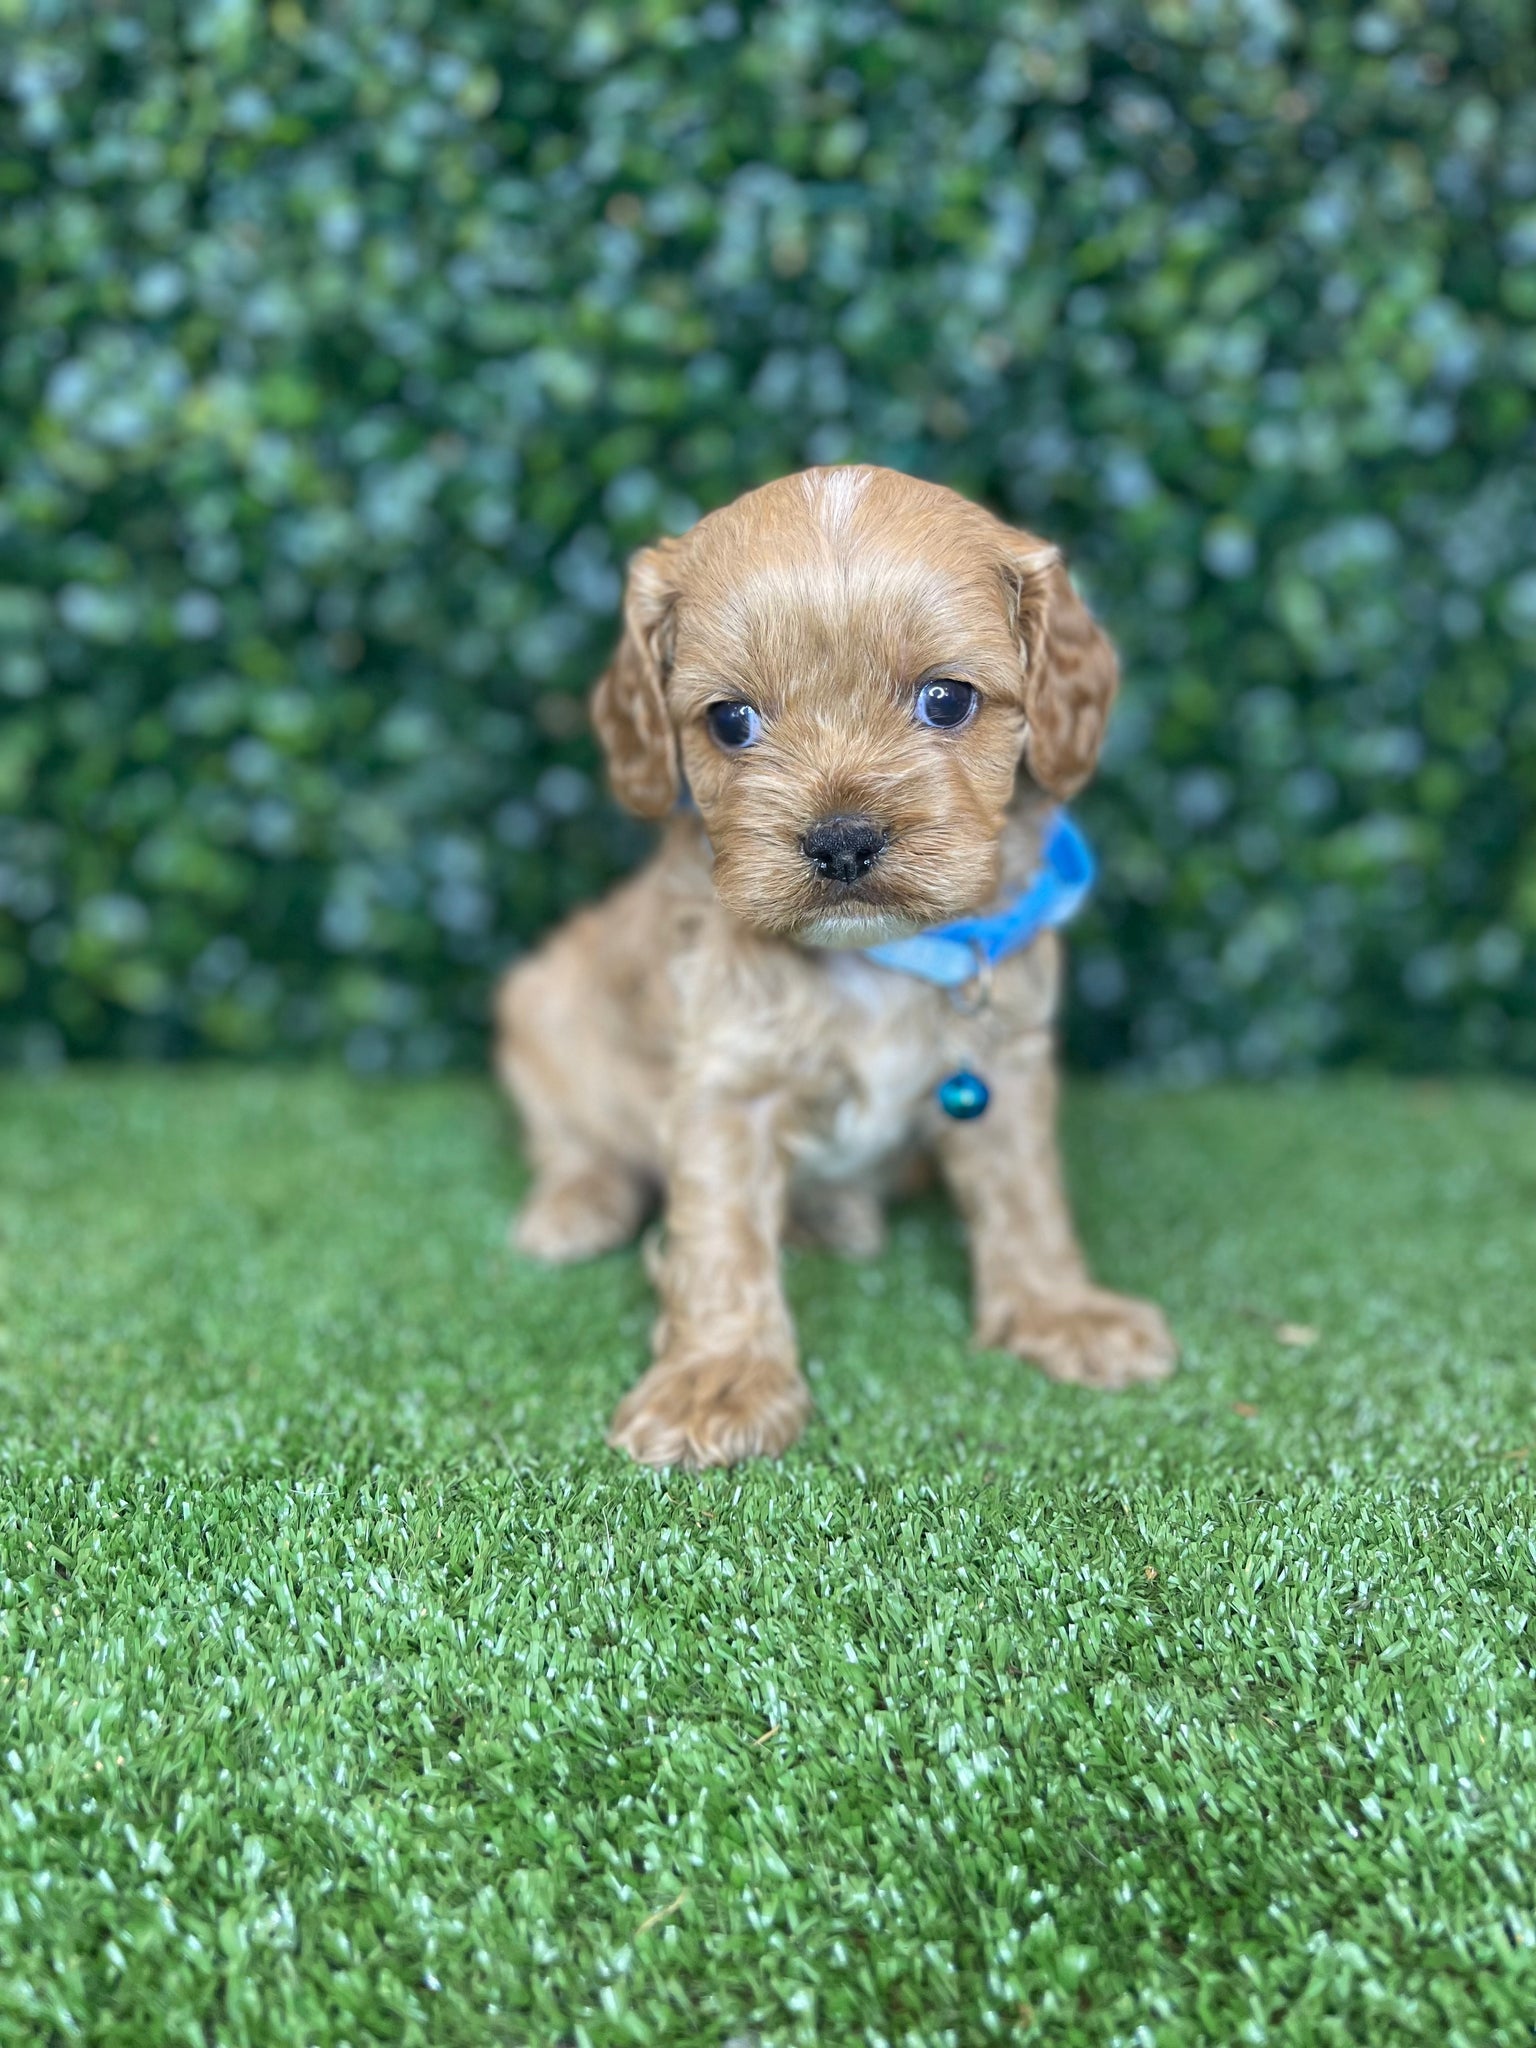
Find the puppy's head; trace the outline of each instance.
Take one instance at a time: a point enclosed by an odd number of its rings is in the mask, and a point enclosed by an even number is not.
[[[1021,764],[1046,793],[1070,796],[1091,774],[1118,679],[1114,652],[1073,590],[1055,550],[945,489],[878,468],[809,470],[753,492],[636,557],[630,569],[622,640],[597,689],[593,711],[617,796],[641,816],[661,817],[677,802],[685,776],[715,853],[715,888],[728,909],[755,928],[810,944],[863,945],[949,919],[984,904],[998,884],[999,838]]]

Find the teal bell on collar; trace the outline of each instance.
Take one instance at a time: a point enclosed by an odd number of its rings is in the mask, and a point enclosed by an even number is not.
[[[936,1092],[938,1103],[946,1115],[956,1120],[970,1120],[980,1116],[988,1106],[990,1092],[985,1082],[978,1076],[966,1070],[961,1070],[949,1076],[938,1085]]]

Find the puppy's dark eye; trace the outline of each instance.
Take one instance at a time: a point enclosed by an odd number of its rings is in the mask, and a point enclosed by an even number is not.
[[[938,729],[948,730],[957,728],[968,722],[979,703],[979,692],[969,683],[955,678],[936,678],[922,685],[916,700],[916,717],[920,723]]]
[[[722,701],[707,707],[706,721],[712,736],[721,747],[730,751],[739,751],[754,745],[761,734],[761,717],[753,707],[743,701]]]

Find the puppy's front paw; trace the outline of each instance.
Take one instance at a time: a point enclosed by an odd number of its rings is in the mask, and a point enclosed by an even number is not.
[[[754,1456],[776,1456],[800,1436],[810,1409],[809,1392],[794,1366],[758,1360],[725,1360],[691,1364],[657,1363],[643,1376],[617,1409],[606,1441],[644,1465],[695,1468],[733,1464]]]
[[[982,1322],[981,1341],[999,1345],[1037,1364],[1049,1377],[1064,1382],[1111,1391],[1163,1379],[1173,1372],[1179,1352],[1161,1311],[1150,1303],[1094,1287],[1060,1297],[1046,1297],[1015,1304]]]

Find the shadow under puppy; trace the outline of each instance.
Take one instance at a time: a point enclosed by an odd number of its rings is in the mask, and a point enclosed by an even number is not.
[[[1054,1040],[1061,949],[1050,931],[997,965],[988,1001],[968,1015],[945,990],[871,962],[860,950],[1010,899],[1035,873],[1053,806],[1090,776],[1118,681],[1114,652],[1073,589],[1056,550],[943,488],[873,467],[817,468],[758,489],[633,559],[620,643],[594,694],[594,717],[618,798],[642,816],[670,821],[647,867],[509,971],[498,992],[498,1072],[520,1109],[535,1175],[513,1241],[547,1261],[584,1259],[630,1240],[661,1194],[666,1208],[653,1365],[616,1410],[609,1441],[650,1465],[712,1466],[785,1449],[801,1432],[810,1407],[779,1272],[786,1224],[856,1255],[879,1249],[884,1195],[926,1154],[934,1155],[969,1226],[978,1341],[1018,1352],[1057,1379],[1106,1388],[1164,1377],[1177,1353],[1158,1309],[1095,1286],[1077,1243],[1057,1161]],[[966,1066],[987,1077],[991,1105],[974,1121],[950,1122],[935,1105],[935,1084]]]

